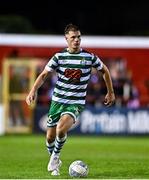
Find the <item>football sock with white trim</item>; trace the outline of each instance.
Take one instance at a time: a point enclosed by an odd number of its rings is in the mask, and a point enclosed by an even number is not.
[[[51,155],[54,149],[55,145],[55,141],[51,142],[53,143],[48,143],[48,141],[46,141],[46,145],[49,155]]]
[[[60,152],[67,138],[67,133],[63,138],[59,138],[57,135],[55,141],[55,146],[53,152],[55,154],[59,156],[60,154]]]

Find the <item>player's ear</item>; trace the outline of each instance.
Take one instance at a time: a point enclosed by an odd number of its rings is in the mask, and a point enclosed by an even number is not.
[[[65,36],[66,42],[68,39],[67,35],[66,34]]]

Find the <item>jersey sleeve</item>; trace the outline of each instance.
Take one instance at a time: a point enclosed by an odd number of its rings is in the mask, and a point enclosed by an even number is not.
[[[98,56],[93,55],[92,66],[93,67],[97,69],[97,70],[101,70],[103,67],[103,63]]]
[[[51,72],[55,70],[56,70],[56,69],[58,66],[58,59],[56,55],[54,55],[49,61],[46,65],[45,68],[47,71]]]

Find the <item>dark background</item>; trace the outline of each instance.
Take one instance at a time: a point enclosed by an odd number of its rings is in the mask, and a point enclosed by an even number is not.
[[[127,35],[142,36],[149,36],[149,6],[147,1],[136,0],[122,1],[111,1],[106,0],[102,1],[98,0],[79,1],[55,0],[41,0],[36,1],[34,0],[27,1],[22,0],[18,1],[14,0],[1,0],[0,9],[0,33],[22,33],[45,34],[63,34],[63,30],[67,23],[74,23],[78,25],[83,33],[87,35],[118,35],[123,36]]]

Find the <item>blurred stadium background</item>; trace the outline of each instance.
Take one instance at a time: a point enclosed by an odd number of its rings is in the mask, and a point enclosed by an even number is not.
[[[44,5],[42,4],[41,9],[34,8],[24,1],[18,2],[19,1],[8,2],[6,1],[1,4],[0,10],[0,116],[0,142],[2,158],[1,162],[7,161],[5,158],[5,152],[10,153],[7,148],[6,144],[17,147],[19,138],[22,138],[22,141],[30,146],[33,143],[34,148],[40,146],[42,153],[44,148],[44,139],[46,128],[47,113],[51,100],[51,94],[55,83],[57,79],[55,74],[50,76],[39,90],[36,104],[29,108],[25,102],[25,98],[36,78],[52,55],[66,46],[63,34],[63,30],[66,24],[70,22],[78,24],[83,31],[82,40],[82,47],[98,55],[109,68],[112,77],[116,98],[116,104],[109,108],[103,106],[103,102],[106,91],[103,80],[97,72],[93,70],[88,89],[86,109],[81,115],[78,123],[68,132],[75,137],[80,138],[80,142],[78,146],[82,149],[82,134],[86,142],[92,138],[93,151],[94,154],[100,152],[99,161],[102,159],[106,164],[99,164],[104,168],[100,169],[94,163],[94,167],[98,172],[91,171],[91,178],[123,178],[144,178],[149,177],[148,171],[149,163],[148,154],[149,146],[147,141],[149,133],[149,29],[147,7],[145,3],[131,1],[128,4],[123,2],[117,9],[114,3],[108,6],[95,0],[93,4],[86,4],[86,8],[84,8],[84,3],[80,3],[77,10],[73,7],[63,14],[63,8],[65,8],[65,3],[54,1],[54,5],[62,16],[54,15],[54,9],[46,9],[51,5],[47,0]],[[128,162],[133,157],[136,163],[142,163],[140,174],[138,168],[132,165],[126,174],[116,166],[119,171],[116,173],[111,172],[112,165],[106,169],[107,163],[113,160],[113,155],[119,157],[116,162],[123,162],[126,167]],[[6,173],[7,169],[3,168],[0,174],[0,178],[45,178],[49,176],[41,173],[37,175],[24,171],[28,175],[13,173],[17,170],[10,166],[14,171]],[[104,149],[105,145],[115,145],[108,158],[106,159],[107,148]],[[76,156],[83,159],[92,164],[93,153],[90,157]],[[69,157],[64,151],[64,155],[67,160],[75,160],[75,156]],[[66,151],[68,151],[67,147],[73,149],[77,141],[71,147],[71,139],[70,144],[66,145]],[[135,138],[130,139],[129,135],[133,135],[143,138],[138,140]],[[40,144],[34,144],[37,135]],[[34,141],[23,140],[28,136]],[[87,150],[91,145],[86,146],[86,154],[92,150]],[[108,135],[109,141],[104,139],[103,135]],[[123,153],[126,153],[125,158],[119,159]],[[76,10],[72,16],[69,15],[72,10]],[[92,8],[93,13],[89,14],[89,8]],[[46,155],[39,159],[45,161]],[[142,162],[137,160],[138,156],[142,158]],[[132,174],[130,170],[131,168],[135,169]],[[120,140],[114,138],[123,136]],[[0,164],[0,166],[8,166],[7,162],[5,165]],[[97,141],[93,141],[95,134]],[[65,171],[64,178],[68,178]],[[119,150],[119,145],[124,148]],[[135,146],[130,147],[133,142]],[[102,148],[96,149],[98,145]],[[137,16],[139,12],[142,16]],[[142,149],[137,148],[140,145]],[[15,143],[12,139],[16,139]],[[15,153],[18,150],[14,149]],[[39,168],[42,165],[38,164]],[[134,156],[129,157],[130,154]],[[8,156],[9,160],[12,158]]]
[[[149,114],[148,110],[149,102],[149,73],[148,69],[149,63],[149,37],[122,37],[118,36],[113,37],[103,36],[82,36],[82,47],[98,55],[108,66],[112,77],[116,98],[116,102],[113,107],[109,108],[103,106],[104,97],[106,93],[106,89],[103,80],[100,76],[94,69],[91,78],[88,89],[86,109],[82,114],[80,118],[80,123],[72,130],[72,133],[89,134],[149,134]],[[55,74],[49,77],[44,84],[38,91],[38,99],[35,105],[30,108],[25,104],[25,98],[37,76],[42,70],[49,59],[53,54],[66,46],[64,37],[61,35],[28,35],[0,34],[0,47],[1,51],[0,55],[1,59],[0,63],[1,71],[1,112],[3,118],[1,118],[1,134],[12,132],[26,132],[41,133],[46,131],[46,122],[48,109],[51,101],[51,96],[54,85],[57,79]]]

